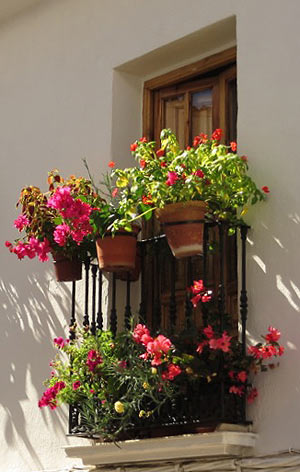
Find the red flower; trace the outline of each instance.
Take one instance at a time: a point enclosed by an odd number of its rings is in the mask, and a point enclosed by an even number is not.
[[[6,240],[5,245],[7,248],[11,248],[12,247],[12,243],[8,241],[7,242]]]
[[[207,327],[203,329],[203,332],[208,339],[211,339],[214,335],[214,333],[213,329],[211,325],[208,325]]]
[[[114,161],[110,161],[108,164],[108,167],[113,168],[115,166],[115,162]]]
[[[137,142],[135,142],[131,144],[130,147],[131,152],[135,152],[138,145]]]
[[[191,147],[190,146],[187,146],[186,150],[189,150],[187,151],[191,150]]]
[[[242,157],[241,155],[241,159],[245,162],[249,161],[248,160],[248,157],[246,155],[243,155]]]
[[[199,169],[193,173],[194,175],[200,178],[203,178],[204,176],[204,174],[202,170]]]
[[[213,140],[219,141],[221,139],[222,133],[222,129],[217,129],[212,133],[211,138]]]
[[[207,142],[208,136],[207,134],[201,133],[200,134],[200,135],[195,136],[193,141],[193,145],[194,147],[198,146],[198,145],[203,143],[203,144]]]
[[[82,383],[78,380],[74,382],[72,386],[73,390],[77,390],[80,386],[81,384]]]
[[[160,149],[156,151],[156,153],[157,157],[161,157],[165,155],[165,150],[161,148]]]
[[[253,402],[258,395],[258,392],[256,388],[252,388],[248,394],[247,397],[247,401],[249,404],[253,403]]]
[[[169,170],[168,174],[168,178],[166,182],[166,185],[170,186],[174,185],[177,180],[178,180],[178,174],[176,172],[172,171],[170,172]]]
[[[181,373],[181,369],[180,367],[172,363],[168,365],[168,371],[162,373],[162,379],[165,380],[172,380]]]
[[[151,205],[153,203],[152,199],[152,195],[150,194],[148,194],[148,196],[143,195],[142,198],[142,203],[146,205]]]
[[[270,325],[268,329],[269,333],[265,336],[266,341],[272,343],[273,343],[277,342],[280,338],[281,334],[280,331],[275,328],[274,328],[271,326]]]
[[[143,143],[146,143],[147,142],[147,138],[146,137],[142,137],[142,139],[141,137],[139,141]]]
[[[237,379],[243,383],[245,383],[247,379],[247,375],[248,376],[246,371],[240,371],[237,375]]]
[[[167,164],[165,161],[162,161],[160,164],[161,167],[164,168],[168,165]]]
[[[241,397],[244,393],[244,386],[236,387],[238,386],[231,386],[229,390],[229,393],[232,393],[237,395]]]
[[[140,166],[143,170],[146,166],[146,161],[142,159],[140,161]]]
[[[233,152],[236,152],[237,148],[237,143],[233,141],[233,142],[230,143],[231,149]]]
[[[268,186],[263,186],[262,189],[264,193],[269,193],[270,191]]]
[[[112,190],[112,196],[113,198],[116,197],[116,196],[118,192],[118,188],[116,188]]]

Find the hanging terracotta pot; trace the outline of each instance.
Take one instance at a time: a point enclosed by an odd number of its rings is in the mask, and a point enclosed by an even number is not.
[[[82,262],[77,259],[69,259],[62,255],[57,253],[52,253],[53,260],[54,264],[55,273],[57,281],[62,282],[81,280],[82,278]]]
[[[100,269],[110,272],[129,271],[133,270],[135,266],[136,254],[136,249],[137,235],[140,229],[138,226],[132,226],[132,233],[125,230],[119,230],[112,237],[111,233],[106,233],[103,238],[98,238],[96,241],[96,245],[99,265]]]
[[[204,218],[207,208],[205,203],[201,201],[190,201],[188,202],[183,202],[166,205],[164,208],[156,209],[155,213],[162,225],[168,241],[168,243],[173,254],[177,258],[181,258],[195,255],[203,253],[203,240]]]
[[[140,275],[141,265],[141,256],[140,251],[138,245],[137,247],[134,268],[129,271],[124,271],[116,272],[116,278],[123,281],[127,281],[128,279],[128,272],[129,274],[129,280],[130,282],[134,282],[138,280]]]

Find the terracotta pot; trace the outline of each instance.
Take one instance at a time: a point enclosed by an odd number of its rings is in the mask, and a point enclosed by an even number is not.
[[[177,258],[181,258],[195,255],[203,253],[203,238],[204,218],[206,211],[206,204],[201,201],[190,201],[188,202],[181,202],[167,205],[163,208],[155,211],[157,217],[161,223],[167,238],[168,242],[173,254]]]
[[[96,246],[99,266],[102,270],[110,272],[129,271],[133,270],[135,266],[136,254],[136,249],[137,235],[140,229],[140,228],[134,225],[132,233],[124,230],[120,230],[115,233],[113,237],[110,233],[105,234],[103,238],[98,238],[96,241]]]
[[[141,265],[141,257],[139,247],[137,247],[136,253],[135,264],[134,268],[132,270],[128,271],[122,271],[116,273],[117,280],[118,279],[124,281],[128,281],[128,272],[129,272],[129,278],[130,282],[134,282],[138,280],[140,275]]]
[[[62,255],[56,253],[52,253],[53,260],[54,264],[55,273],[57,281],[62,282],[81,280],[82,278],[82,262],[76,259],[71,260]]]

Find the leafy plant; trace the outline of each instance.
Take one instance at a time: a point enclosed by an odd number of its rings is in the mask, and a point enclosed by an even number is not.
[[[215,219],[225,220],[233,224],[241,221],[249,205],[265,199],[265,194],[270,191],[265,185],[262,190],[258,189],[255,183],[247,173],[248,165],[246,156],[238,156],[236,152],[236,143],[232,142],[230,147],[220,143],[222,130],[218,129],[213,132],[211,138],[202,133],[194,138],[193,146],[181,150],[175,135],[170,129],[163,129],[160,136],[161,140],[159,149],[154,141],[148,142],[145,137],[131,144],[131,150],[140,165],[139,174],[136,180],[139,193],[148,199],[148,204],[152,203],[154,207],[161,208],[170,203],[185,202],[192,200],[201,200],[207,203],[207,215]]]

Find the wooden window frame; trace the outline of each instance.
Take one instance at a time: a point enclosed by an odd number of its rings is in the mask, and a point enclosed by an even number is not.
[[[166,87],[170,87],[180,83],[194,78],[217,69],[231,64],[235,64],[236,60],[236,46],[218,53],[207,57],[196,62],[179,68],[144,82],[143,103],[143,135],[149,139],[154,139],[154,124],[153,115],[155,103],[154,102],[155,92],[159,89]],[[226,117],[221,114],[219,120],[215,119],[214,126],[224,128]],[[233,76],[234,70],[225,71],[227,81]]]

